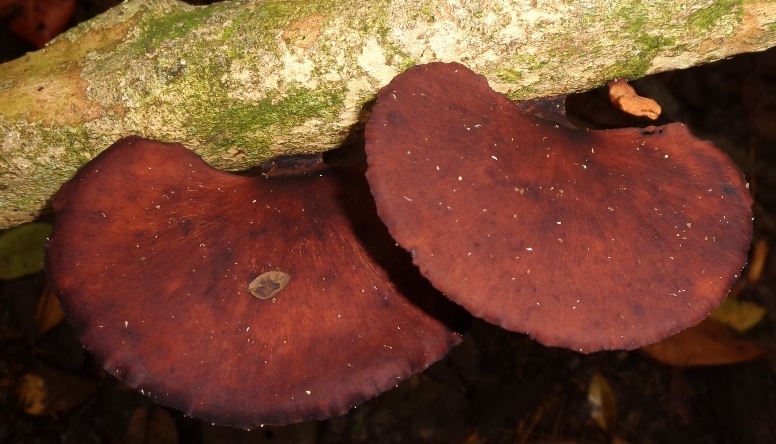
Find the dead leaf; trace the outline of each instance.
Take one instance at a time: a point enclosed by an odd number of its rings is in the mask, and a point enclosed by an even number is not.
[[[38,331],[42,335],[49,331],[61,323],[65,316],[61,308],[60,303],[50,287],[51,286],[46,285],[39,298],[36,310],[36,323],[38,327]]]
[[[761,277],[768,254],[769,247],[767,241],[761,238],[753,243],[752,249],[751,260],[749,264],[746,277],[749,282],[757,282]]]
[[[600,372],[596,371],[592,376],[589,384],[587,396],[590,407],[590,414],[592,418],[601,429],[609,431],[613,429],[616,421],[616,399],[613,391],[609,383]]]
[[[22,0],[0,0],[0,19],[1,19],[15,12],[16,10],[21,9],[22,5]]]
[[[734,364],[749,361],[764,355],[764,350],[756,344],[743,338],[732,328],[714,319],[707,319],[695,326],[687,329],[658,343],[643,347],[640,349],[657,361],[674,366],[705,366]]]
[[[24,374],[22,378],[18,392],[23,411],[28,414],[33,415],[41,415],[46,413],[46,401],[48,397],[45,381],[39,375],[31,374]]]
[[[78,406],[93,396],[97,389],[97,384],[93,381],[77,375],[53,368],[40,367],[26,373],[22,376],[18,391],[19,400],[24,411],[31,415],[45,415],[68,411]]]
[[[32,43],[37,47],[41,48],[54,37],[60,33],[66,28],[72,17],[75,10],[76,0],[27,0],[21,3],[24,8],[14,18],[10,24],[10,29],[19,36]]]
[[[480,444],[485,442],[485,441],[479,434],[477,430],[476,430],[470,434],[461,444]]]
[[[175,422],[171,416],[165,409],[158,407],[138,407],[133,412],[131,416],[124,441],[125,444],[177,444],[179,439]]]
[[[753,302],[728,297],[721,305],[710,314],[710,318],[717,320],[735,329],[740,332],[744,332],[759,323],[765,315],[767,311],[765,308]]]
[[[51,224],[34,222],[9,229],[0,235],[0,279],[13,279],[43,270],[44,246],[46,241],[51,232]]]

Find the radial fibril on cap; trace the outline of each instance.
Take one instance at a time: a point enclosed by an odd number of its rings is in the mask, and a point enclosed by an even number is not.
[[[132,137],[120,140],[89,163],[57,193],[54,202],[56,221],[47,253],[47,267],[52,284],[83,343],[109,372],[162,403],[208,421],[248,428],[337,415],[389,388],[443,356],[460,338],[443,319],[452,305],[419,276],[403,251],[396,246],[378,220],[362,174],[343,170],[267,178],[237,176],[215,170],[181,144],[168,144]],[[249,284],[262,274],[270,278],[253,289],[266,299],[259,299],[249,294]]]
[[[723,300],[745,262],[752,231],[751,199],[745,181],[730,159],[708,142],[695,139],[681,123],[643,129],[583,131],[531,115],[489,87],[485,78],[458,64],[433,63],[408,69],[380,91],[366,130],[368,178],[380,216],[397,242],[411,252],[422,273],[441,291],[475,315],[509,329],[528,333],[542,343],[589,352],[602,349],[630,349],[659,340],[701,320]]]

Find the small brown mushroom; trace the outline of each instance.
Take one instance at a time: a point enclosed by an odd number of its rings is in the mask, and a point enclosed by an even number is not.
[[[181,409],[186,415],[247,429],[263,424],[281,424],[341,414],[433,363],[459,342],[460,312],[416,273],[406,252],[397,247],[377,217],[362,171],[342,169],[273,177],[244,177],[217,171],[183,146],[130,137],[117,142],[82,168],[55,196],[56,223],[47,249],[47,268],[51,282],[83,344],[110,373],[163,404]],[[253,287],[262,299],[250,295],[251,282],[260,275],[266,279]]]
[[[612,104],[624,112],[631,115],[639,117],[646,117],[652,120],[656,120],[660,115],[662,110],[659,104],[654,100],[650,98],[639,96],[626,79],[616,79],[607,83],[609,91],[609,97]]]
[[[458,64],[433,63],[408,69],[380,91],[366,130],[367,176],[381,217],[397,242],[410,252],[421,271],[437,288],[475,315],[510,330],[525,332],[544,344],[590,352],[603,349],[631,349],[660,340],[705,318],[722,301],[744,264],[752,232],[751,200],[746,183],[729,158],[708,142],[695,139],[681,123],[645,129],[586,131],[566,126],[563,121],[537,118],[489,87],[485,78]]]

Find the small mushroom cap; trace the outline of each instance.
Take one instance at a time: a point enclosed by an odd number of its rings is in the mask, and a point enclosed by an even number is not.
[[[406,252],[398,248],[378,219],[362,173],[328,170],[289,177],[243,177],[218,171],[183,146],[130,137],[120,140],[81,169],[54,197],[56,220],[45,260],[51,283],[82,342],[108,372],[160,402],[198,418],[247,429],[263,424],[283,424],[341,414],[433,363],[459,342],[457,309],[416,272]],[[254,298],[248,287],[259,276],[266,278],[256,291],[267,299]]]
[[[477,316],[510,330],[526,332],[543,344],[590,352],[603,349],[631,349],[660,340],[705,318],[724,298],[744,264],[752,232],[751,200],[745,181],[730,159],[708,142],[695,139],[681,123],[645,129],[583,131],[532,115],[489,87],[486,79],[459,64],[433,63],[408,69],[380,91],[366,130],[367,176],[379,213],[395,240],[412,254],[421,271],[439,290]]]

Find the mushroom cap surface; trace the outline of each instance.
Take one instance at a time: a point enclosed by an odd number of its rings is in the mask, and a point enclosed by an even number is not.
[[[433,63],[408,69],[380,91],[366,129],[367,177],[380,215],[392,236],[413,255],[413,261],[434,286],[474,315],[510,330],[527,333],[543,344],[589,352],[605,349],[633,349],[659,340],[701,321],[722,301],[745,263],[752,232],[751,198],[745,180],[728,157],[710,143],[693,137],[682,124],[600,131],[583,131],[532,115],[489,87],[486,79],[457,63]]]
[[[244,177],[215,170],[184,146],[131,137],[120,140],[83,167],[54,197],[56,217],[45,260],[50,280],[83,344],[108,372],[163,404],[177,408],[191,416],[245,429],[264,424],[282,424],[337,415],[386,390],[445,355],[461,338],[454,330],[464,311],[447,300],[417,273],[406,252],[397,247],[377,217],[362,171],[327,170],[287,177]],[[247,286],[262,274],[268,280],[260,283],[265,300],[252,296]],[[284,273],[288,276],[285,287],[267,288]]]

